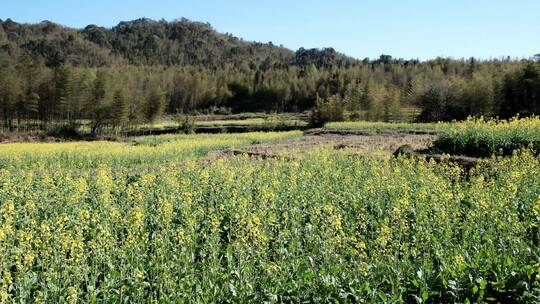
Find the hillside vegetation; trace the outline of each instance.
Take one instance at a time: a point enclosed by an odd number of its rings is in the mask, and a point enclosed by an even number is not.
[[[0,119],[4,131],[57,128],[76,129],[84,122],[89,121],[91,133],[116,132],[136,125],[152,123],[160,119],[163,114],[189,113],[224,114],[247,112],[293,112],[312,111],[313,125],[321,125],[327,121],[347,119],[382,121],[416,120],[423,121],[439,121],[460,120],[470,116],[479,116],[508,118],[518,114],[525,116],[540,114],[540,65],[535,58],[521,60],[506,58],[488,60],[440,58],[425,61],[398,59],[385,54],[373,59],[353,59],[337,52],[333,48],[291,50],[268,43],[248,42],[230,35],[217,32],[209,25],[184,19],[171,22],[142,19],[120,23],[111,29],[90,25],[82,29],[67,28],[51,22],[35,24],[20,24],[8,19],[0,22]]]
[[[245,41],[230,34],[223,34],[216,31],[207,23],[189,21],[184,18],[170,22],[143,18],[131,21],[124,21],[111,28],[106,28],[91,24],[82,29],[73,29],[48,21],[35,24],[20,24],[9,19],[5,21],[0,20],[0,41],[4,42],[3,48],[12,56],[27,52],[34,58],[43,61],[47,66],[52,67],[68,63],[72,65],[88,67],[100,67],[121,64],[144,65],[197,65],[216,68],[230,64],[237,65],[244,64],[257,66],[262,65],[270,67],[276,65],[282,67],[295,64],[304,65],[314,64],[318,66],[345,65],[354,63],[355,59],[336,53],[333,49],[319,50],[300,50],[296,53],[282,46],[275,46],[272,42],[264,43]]]

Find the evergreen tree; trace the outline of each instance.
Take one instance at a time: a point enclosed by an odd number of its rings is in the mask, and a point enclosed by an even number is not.
[[[112,124],[114,128],[121,127],[125,125],[128,119],[128,109],[124,95],[123,91],[121,89],[117,89],[114,93],[111,108],[111,118]]]
[[[310,126],[315,127],[323,127],[327,122],[336,121],[343,121],[345,118],[345,103],[341,100],[339,96],[335,95],[328,98],[320,98],[318,95],[315,106],[311,111],[309,118],[309,122]]]
[[[0,79],[0,111],[1,111],[4,124],[4,128],[9,130],[13,130],[13,121],[16,108],[16,104],[20,95],[21,90],[20,87],[20,80],[16,76],[15,72],[11,69],[9,70],[3,71],[2,76]]]
[[[91,132],[94,136],[102,129],[107,122],[110,117],[110,110],[107,98],[108,89],[109,85],[107,72],[103,70],[98,70],[94,84],[92,92],[91,97],[87,106],[91,119]]]
[[[57,104],[55,106],[54,110],[57,116],[61,119],[67,119],[68,122],[71,122],[72,116],[71,106],[72,100],[72,68],[69,64],[65,64],[55,69],[55,77],[54,81],[55,85],[55,96]]]
[[[147,103],[145,115],[146,120],[151,123],[155,122],[162,115],[164,110],[166,106],[166,101],[165,94],[159,86],[153,85],[150,91],[149,95],[147,99]]]
[[[386,89],[382,100],[383,112],[383,121],[387,122],[398,119],[396,119],[400,113],[400,95],[397,89],[391,87]]]

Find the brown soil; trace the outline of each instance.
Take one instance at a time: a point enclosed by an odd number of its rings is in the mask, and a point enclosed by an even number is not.
[[[321,147],[331,147],[335,149],[353,149],[355,152],[367,155],[375,153],[392,154],[397,148],[408,143],[414,150],[427,149],[436,137],[435,135],[421,134],[386,133],[384,134],[356,135],[322,134],[314,135],[309,135],[298,138],[285,140],[271,144],[256,144],[244,148],[212,153],[208,154],[209,159],[231,155],[245,154],[251,156],[257,156],[263,158],[279,157],[292,158],[305,152]]]
[[[33,133],[12,133],[8,135],[4,135],[0,136],[0,144],[9,143],[24,143],[31,142],[29,143],[36,142],[54,142],[59,141],[61,140],[51,137],[49,137],[43,134]]]
[[[409,145],[413,150],[420,151],[424,150],[430,147],[432,142],[436,139],[437,135],[421,134],[387,133],[382,134],[360,135],[341,135],[324,133],[326,134],[306,135],[300,138],[284,140],[280,142],[272,144],[257,144],[239,149],[234,149],[222,151],[212,152],[207,156],[201,159],[202,162],[210,162],[218,158],[225,158],[236,155],[245,155],[262,159],[276,158],[283,159],[292,160],[300,158],[307,152],[322,147],[329,147],[335,149],[348,149],[347,151],[352,156],[362,156],[391,155],[400,147],[404,145]],[[436,162],[454,163],[467,170],[479,164],[482,159],[469,157],[452,155],[426,154],[414,152],[408,156],[430,159]]]

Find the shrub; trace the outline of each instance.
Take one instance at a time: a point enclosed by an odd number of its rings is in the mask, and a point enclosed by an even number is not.
[[[195,121],[191,116],[178,112],[174,117],[174,119],[178,126],[178,130],[182,131],[183,133],[190,134],[194,133],[196,128]]]
[[[343,121],[345,118],[345,104],[339,96],[335,95],[328,98],[321,98],[317,97],[316,103],[309,116],[309,125],[312,127],[322,127],[325,123],[333,121]]]
[[[80,133],[77,126],[73,125],[60,125],[55,127],[46,133],[48,134],[46,135],[59,138],[70,139],[80,139],[84,136]]]

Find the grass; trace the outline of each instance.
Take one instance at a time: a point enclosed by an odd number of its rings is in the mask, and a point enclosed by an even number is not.
[[[293,125],[305,126],[306,122],[298,114],[290,113],[273,114],[261,113],[244,113],[240,114],[218,115],[200,115],[190,116],[194,119],[196,127],[211,127],[234,126],[256,126]],[[137,128],[146,129],[150,129],[155,128],[159,129],[168,128],[173,128],[177,126],[176,122],[170,117],[165,117],[158,122],[151,124],[142,124]]]
[[[196,121],[196,127],[210,127],[233,126],[276,126],[280,125],[293,126],[306,126],[307,124],[306,122],[301,120],[295,119],[286,119],[288,120],[276,119],[251,118],[253,119],[235,120],[223,120],[201,121]]]
[[[264,113],[242,113],[240,114],[218,115],[197,115],[191,116],[195,122],[195,131],[198,133],[229,133],[267,131],[283,131],[304,129],[307,125],[302,114],[294,113],[276,113],[272,114]],[[178,128],[178,123],[170,116],[164,116],[159,121],[152,123],[142,123],[135,125],[129,126],[122,132],[118,129],[113,130],[111,126],[104,126],[101,131],[103,135],[125,136],[142,135],[146,135],[154,133],[175,133]],[[0,127],[0,140],[7,139],[13,134],[17,133],[26,134],[32,133],[44,137],[48,136],[55,137],[58,130],[66,126],[62,121],[49,122],[47,131],[39,130],[40,125],[32,121],[22,121],[20,126],[15,125],[15,131],[10,132]],[[75,131],[80,132],[81,137],[89,136],[91,132],[91,121],[87,119],[82,119],[77,121],[78,126]],[[31,125],[33,128],[26,128]],[[60,138],[63,136],[56,136]]]
[[[442,123],[391,123],[379,122],[357,121],[349,121],[345,122],[330,122],[325,125],[325,129],[330,129],[352,131],[360,131],[377,133],[390,132],[421,133],[436,133],[440,132],[446,128],[448,124]]]
[[[242,116],[220,117],[222,116],[197,116],[193,117],[194,121],[194,132],[199,133],[232,133],[255,132],[283,131],[298,130],[304,129],[308,126],[306,122],[294,116],[284,115],[278,115],[274,116],[254,117],[243,118]],[[133,127],[128,132],[128,134],[137,134],[166,133],[175,133],[178,128],[178,124],[170,119],[165,119],[157,123],[151,124],[144,124]],[[238,117],[241,119],[232,119]]]

